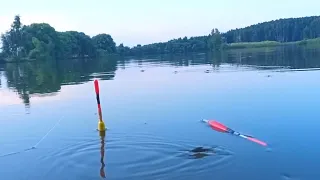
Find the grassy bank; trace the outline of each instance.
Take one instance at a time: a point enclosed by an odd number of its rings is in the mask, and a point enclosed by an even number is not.
[[[251,42],[235,43],[227,44],[225,48],[228,49],[236,49],[253,48],[269,47],[273,47],[287,45],[299,45],[316,46],[320,46],[320,38],[315,38],[317,39],[311,39],[299,41],[293,42],[289,42],[283,43],[275,41],[269,41],[255,42]]]
[[[291,43],[287,43],[290,44],[305,45],[310,46],[320,46],[320,38],[314,38],[316,39],[311,39],[299,41]]]
[[[264,41],[262,42],[248,42],[234,43],[228,44],[226,45],[226,49],[235,49],[252,48],[269,47],[272,47],[281,45],[282,43],[274,41]]]

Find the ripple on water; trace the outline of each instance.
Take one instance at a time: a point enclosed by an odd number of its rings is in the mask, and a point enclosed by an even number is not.
[[[226,149],[219,146],[204,146],[200,145],[195,142],[185,141],[172,141],[144,134],[128,136],[123,134],[114,134],[106,136],[104,148],[105,149],[104,162],[106,165],[106,169],[113,177],[124,178],[133,178],[152,179],[170,176],[177,176],[181,174],[185,175],[190,174],[195,175],[201,173],[211,173],[228,165],[233,153]],[[101,152],[101,139],[88,139],[82,140],[64,147],[55,149],[38,160],[43,161],[50,161],[50,173],[59,174],[68,169],[77,169],[76,173],[82,173],[90,168],[100,169],[101,164],[100,160]]]

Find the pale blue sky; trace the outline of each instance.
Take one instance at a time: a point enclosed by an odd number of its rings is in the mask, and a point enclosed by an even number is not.
[[[319,9],[320,5],[320,1],[316,0],[306,0],[302,1],[286,0],[270,0],[266,1],[250,0],[222,0],[218,1],[210,0],[160,0],[156,1],[148,0],[94,0],[90,1],[86,0],[53,0],[49,1],[39,0],[5,0],[1,3],[0,20],[0,31],[1,33],[8,29],[12,21],[15,14],[20,14],[24,24],[29,24],[33,22],[46,22],[52,25],[57,31],[74,30],[81,31],[91,36],[101,33],[107,33],[111,35],[117,44],[122,43],[129,46],[136,45],[137,43],[144,44],[155,42],[166,41],[170,39],[186,36],[188,37],[209,34],[212,28],[217,28],[223,32],[234,28],[238,28],[261,22],[282,18],[320,15]]]

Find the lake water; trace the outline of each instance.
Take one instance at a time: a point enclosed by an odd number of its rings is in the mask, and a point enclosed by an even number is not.
[[[212,55],[204,53],[181,56],[155,56],[136,58],[118,58],[114,57],[98,60],[76,60],[0,65],[0,177],[5,180],[32,180],[36,179],[55,180],[76,180],[99,179],[103,177],[107,179],[153,180],[164,179],[186,180],[205,179],[230,180],[238,179],[249,180],[317,180],[320,175],[319,139],[317,133],[320,123],[319,103],[320,97],[320,49],[284,47],[243,50],[235,50]],[[265,147],[239,137],[215,131],[199,120],[204,118],[217,120],[233,129],[256,137],[268,143]],[[100,84],[100,95],[104,121],[108,129],[104,135],[97,132],[97,108],[93,83],[93,79],[98,79]],[[198,147],[208,148],[208,152],[191,152]]]

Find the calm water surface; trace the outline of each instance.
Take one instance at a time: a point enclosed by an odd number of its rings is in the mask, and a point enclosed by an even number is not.
[[[235,179],[252,180],[319,180],[320,155],[320,141],[317,134],[320,123],[319,103],[320,99],[320,49],[286,47],[273,49],[236,50],[214,55],[205,53],[185,56],[171,56],[132,58],[113,58],[98,60],[78,60],[0,65],[0,179],[12,180],[55,179],[75,180],[98,179],[102,178],[139,180],[172,179],[179,180],[208,179],[231,180]],[[234,136],[216,132],[200,121],[202,118],[215,119],[234,129],[254,136],[267,142],[270,146],[264,147]],[[104,134],[100,134],[96,131],[97,125],[96,102],[93,84],[93,79],[99,79],[103,117],[109,130]],[[209,150],[205,152],[191,152],[199,146]],[[24,151],[34,146],[37,148]]]

